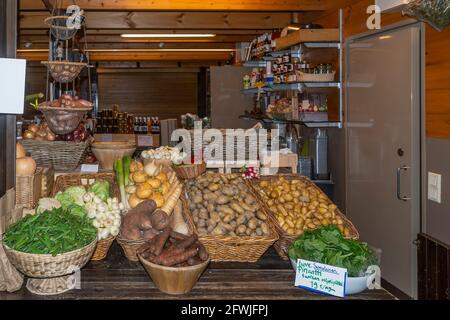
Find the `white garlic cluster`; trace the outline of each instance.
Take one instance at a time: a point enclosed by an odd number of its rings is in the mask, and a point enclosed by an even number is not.
[[[152,160],[170,160],[175,164],[181,164],[187,155],[186,153],[182,152],[177,148],[167,147],[168,146],[164,146],[157,149],[146,150],[141,154],[142,158]]]
[[[100,240],[107,239],[110,235],[116,237],[119,233],[121,222],[121,215],[125,209],[123,204],[119,202],[117,198],[108,198],[106,203],[92,192],[89,192],[84,195],[83,200],[85,203],[85,207],[88,213],[88,217],[93,220],[93,224],[98,230],[98,239]]]

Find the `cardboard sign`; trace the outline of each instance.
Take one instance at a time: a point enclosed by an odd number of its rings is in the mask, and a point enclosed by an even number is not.
[[[154,143],[152,135],[138,135],[137,138],[137,145],[140,147],[152,147]]]
[[[0,114],[23,114],[24,110],[25,90],[26,60],[16,59],[6,59],[0,58],[0,95],[2,98],[2,103],[0,107]]]
[[[345,297],[345,292],[347,277],[347,269],[331,266],[309,261],[298,259],[297,264],[295,286],[315,292],[327,294],[339,297]]]

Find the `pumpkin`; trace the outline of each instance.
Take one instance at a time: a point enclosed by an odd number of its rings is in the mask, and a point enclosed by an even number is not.
[[[16,145],[16,157],[17,159],[20,158],[26,157],[26,151],[22,144],[18,143]]]
[[[20,177],[29,176],[33,176],[36,171],[36,162],[30,157],[21,157],[23,158],[18,158],[16,161],[16,175]]]

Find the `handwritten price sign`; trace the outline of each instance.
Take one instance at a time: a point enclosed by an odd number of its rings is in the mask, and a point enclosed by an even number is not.
[[[297,264],[296,277],[295,286],[319,293],[323,293],[339,297],[345,297],[345,290],[347,278],[347,269],[340,268],[304,260],[298,259]]]

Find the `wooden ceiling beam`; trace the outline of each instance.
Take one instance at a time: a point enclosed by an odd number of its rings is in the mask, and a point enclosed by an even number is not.
[[[166,34],[189,34],[202,32],[207,33],[211,33],[219,35],[226,35],[230,36],[235,35],[260,35],[267,32],[271,32],[273,29],[255,29],[254,30],[248,29],[185,29],[181,30],[173,29],[169,29],[165,30],[161,29],[136,29],[131,32],[138,34],[151,34],[155,33]],[[114,35],[116,36],[125,33],[130,33],[130,29],[87,29],[86,32],[89,35],[102,35],[100,36]],[[20,29],[20,35],[48,35],[48,29]]]
[[[90,56],[91,62],[102,61],[181,61],[179,62],[188,61],[225,61],[229,60],[231,56],[231,52],[181,52],[147,52],[132,51],[128,52],[90,52]],[[20,50],[17,53],[17,58],[32,61],[45,61],[48,57],[47,52],[42,51],[24,52]]]
[[[113,43],[107,42],[105,43],[89,43],[88,48],[91,49],[158,49],[162,48],[167,49],[233,49],[236,47],[235,43],[193,43],[189,42],[183,43],[164,43],[162,47],[159,43]],[[29,43],[20,41],[19,44],[19,49],[48,49],[48,43],[43,42],[39,43],[33,43],[31,46],[27,45]]]
[[[178,30],[187,29],[196,29],[200,30],[209,29],[233,30],[238,29],[254,30],[261,29],[272,29],[283,28],[291,22],[291,13],[248,13],[238,12],[234,13],[212,12],[153,12],[121,11],[113,12],[99,11],[97,12],[86,12],[87,29],[122,29],[126,30],[141,29],[174,29]],[[47,12],[20,12],[20,29],[47,29],[43,19],[49,16]],[[308,13],[300,13],[300,21],[309,22],[313,20],[317,16],[317,12],[313,17]]]
[[[147,39],[127,38],[123,38],[119,36],[103,36],[98,35],[94,36],[87,36],[88,45],[95,43],[229,43],[246,42],[251,40],[256,36],[252,35],[224,36],[217,36],[213,38],[185,39]],[[19,42],[23,43],[27,43],[27,42],[39,44],[40,43],[44,43],[48,44],[48,36],[42,35],[37,36],[33,35],[29,35],[25,36],[20,36]]]
[[[150,1],[132,0],[116,0],[112,1],[98,0],[77,0],[76,2],[83,10],[131,10],[136,11],[140,10],[153,11],[235,11],[268,12],[310,11],[321,11],[334,9],[334,4],[336,0],[242,0],[216,0],[212,1],[198,0],[154,0]],[[41,10],[45,9],[42,2],[35,0],[20,0],[20,10]],[[73,3],[73,0],[64,0],[62,3],[64,8]]]

